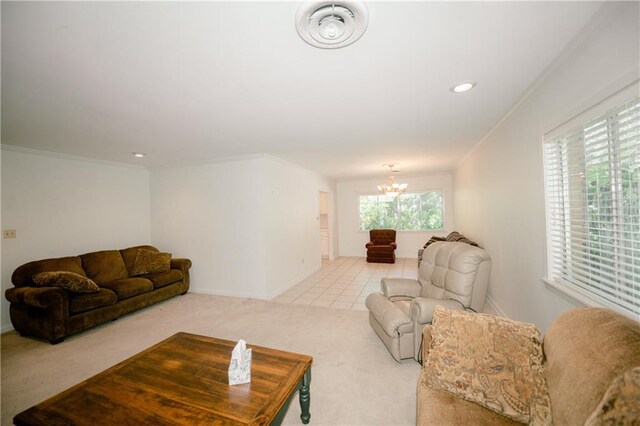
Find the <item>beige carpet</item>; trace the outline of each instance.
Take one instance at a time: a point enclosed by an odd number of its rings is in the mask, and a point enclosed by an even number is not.
[[[189,293],[68,338],[62,343],[54,346],[44,342],[18,336],[14,331],[1,336],[1,425],[10,425],[15,414],[121,361],[179,331],[183,331],[233,340],[243,338],[249,343],[306,354],[313,355],[311,391],[311,425],[386,425],[415,424],[416,385],[420,366],[415,361],[395,362],[369,326],[367,312],[205,295]],[[284,420],[284,424],[300,424],[300,407],[295,398]]]

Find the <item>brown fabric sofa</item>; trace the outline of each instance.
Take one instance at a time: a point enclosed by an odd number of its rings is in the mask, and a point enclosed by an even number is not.
[[[544,337],[543,348],[545,357],[544,374],[550,399],[553,425],[583,425],[598,406],[610,385],[616,378],[632,368],[640,366],[640,324],[610,310],[599,308],[577,308],[564,313],[553,323]],[[512,425],[521,424],[472,402],[466,401],[446,391],[432,389],[423,384],[424,367],[418,383],[416,424],[421,425]],[[431,325],[424,327],[423,351],[427,355],[431,342]]]
[[[367,255],[366,261],[369,263],[395,263],[395,251],[397,247],[396,238],[396,230],[390,229],[372,229],[370,232],[370,241],[366,243]]]
[[[170,271],[133,277],[132,272],[138,249],[158,251],[154,246],[143,245],[120,250],[110,250],[88,253],[78,256],[47,259],[29,262],[17,268],[12,275],[13,288],[7,289],[5,295],[10,304],[10,317],[15,330],[23,336],[34,336],[48,340],[53,344],[63,341],[65,337],[174,296],[187,293],[189,286],[189,270],[192,262],[188,259],[171,259]],[[72,293],[57,287],[40,287],[33,282],[33,276],[39,272],[62,271],[73,272],[91,279],[98,285],[100,291],[93,293]]]

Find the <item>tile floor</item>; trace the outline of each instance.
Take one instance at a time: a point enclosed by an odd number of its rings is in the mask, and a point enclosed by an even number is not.
[[[395,264],[385,264],[367,263],[365,258],[353,257],[341,257],[334,260],[322,260],[322,269],[273,300],[280,303],[291,303],[329,307],[343,309],[366,310],[365,301],[368,294],[380,291],[380,281],[382,277],[417,278],[417,258],[397,258]]]

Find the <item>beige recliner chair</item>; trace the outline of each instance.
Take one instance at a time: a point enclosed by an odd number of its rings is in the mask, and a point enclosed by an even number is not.
[[[461,242],[434,242],[424,250],[418,270],[418,279],[382,278],[381,283],[382,293],[369,294],[365,303],[370,312],[369,321],[373,329],[383,342],[391,354],[397,361],[413,357],[416,361],[420,360],[422,332],[425,324],[431,324],[434,307],[440,305],[450,309],[471,310],[478,312],[483,312],[491,264],[491,259],[484,249]]]

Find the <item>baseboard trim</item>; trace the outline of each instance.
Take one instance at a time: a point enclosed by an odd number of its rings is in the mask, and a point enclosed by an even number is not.
[[[487,295],[486,302],[492,312],[489,313],[491,313],[505,318],[509,318],[509,317],[505,312],[490,295]]]
[[[189,293],[200,294],[212,295],[217,296],[231,297],[249,299],[268,300],[265,295],[260,295],[244,293],[236,292],[230,292],[214,290],[190,287]]]
[[[310,276],[321,270],[321,265],[316,267],[295,278],[278,289],[270,293],[261,295],[253,293],[233,292],[208,289],[191,286],[189,292],[194,293],[230,297],[245,298],[263,300],[271,300],[275,298],[301,282]]]
[[[280,295],[301,282],[315,273],[321,270],[322,267],[321,264],[311,270],[306,272],[290,281],[290,282],[282,286],[278,289],[276,291],[272,292],[268,295],[267,300],[271,300]]]

